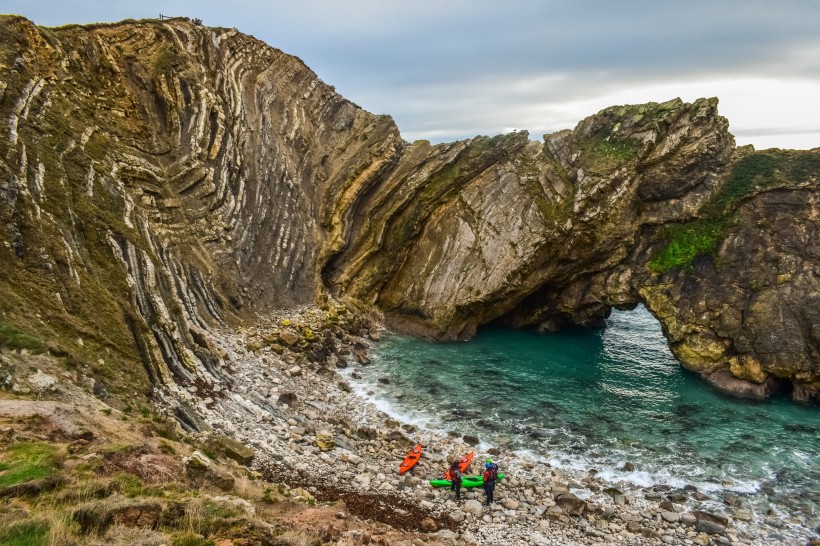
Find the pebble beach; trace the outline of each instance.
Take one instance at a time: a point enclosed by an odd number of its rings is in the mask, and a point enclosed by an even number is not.
[[[308,307],[250,329],[217,331],[212,342],[221,348],[229,373],[213,380],[205,392],[193,386],[166,395],[188,405],[215,431],[233,437],[256,450],[253,468],[271,480],[303,492],[310,502],[342,498],[352,513],[405,530],[423,532],[440,544],[468,544],[585,545],[589,544],[752,545],[820,545],[817,533],[795,521],[773,515],[764,517],[710,498],[692,486],[676,489],[663,485],[644,488],[607,482],[596,475],[594,468],[583,471],[554,468],[535,454],[518,454],[487,446],[480,439],[420,428],[380,411],[369,394],[352,388],[347,378],[355,377],[357,367],[368,365],[368,349],[381,338],[376,325],[367,321],[343,321],[327,327],[327,312]],[[427,481],[440,478],[451,461],[471,451],[477,452],[469,474],[479,474],[485,457],[492,457],[507,477],[497,485],[494,505],[487,507],[481,488],[462,490],[462,500],[456,501],[451,490],[432,488]],[[423,457],[410,472],[399,476],[398,465],[417,442],[424,445]],[[367,543],[362,536],[338,537],[340,544]],[[306,334],[310,343],[299,343]]]

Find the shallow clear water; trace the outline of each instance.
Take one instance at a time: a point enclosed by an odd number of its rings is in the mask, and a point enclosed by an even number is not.
[[[820,504],[820,410],[796,405],[784,397],[760,404],[741,401],[718,394],[698,377],[682,368],[671,355],[656,320],[643,307],[628,313],[614,312],[605,329],[596,331],[571,331],[552,334],[494,329],[483,330],[469,342],[432,342],[391,334],[371,350],[372,365],[358,370],[363,376],[359,386],[374,391],[383,410],[430,428],[477,435],[488,445],[503,445],[510,449],[530,452],[562,468],[595,469],[607,480],[645,486],[661,483],[679,487],[689,483],[717,496],[727,490],[746,497],[746,507],[802,516],[815,522]],[[627,460],[638,466],[637,472],[620,471]]]

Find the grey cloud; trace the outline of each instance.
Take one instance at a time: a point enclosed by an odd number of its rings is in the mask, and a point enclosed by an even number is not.
[[[748,137],[763,136],[792,135],[820,135],[820,128],[816,127],[790,128],[766,127],[739,129],[734,130],[733,133],[736,136]]]
[[[820,81],[820,1],[786,0],[776,3],[759,0],[692,0],[685,2],[659,2],[652,0],[509,0],[503,3],[491,0],[423,0],[273,1],[194,2],[189,0],[145,0],[137,5],[106,1],[9,0],[3,9],[18,12],[46,25],[155,16],[161,13],[201,17],[211,26],[234,26],[304,60],[320,77],[350,99],[370,111],[392,114],[405,133],[435,135],[434,140],[448,140],[475,131],[488,132],[525,124],[531,129],[560,128],[570,122],[562,106],[571,101],[589,100],[623,89],[668,82],[699,81],[720,78],[798,78]]]

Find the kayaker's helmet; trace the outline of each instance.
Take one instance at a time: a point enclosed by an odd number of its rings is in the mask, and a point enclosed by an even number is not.
[[[492,463],[490,462],[486,462],[485,464],[485,468],[488,469],[490,469],[492,467]]]
[[[487,463],[491,463],[493,462],[491,458],[488,458],[484,461]]]

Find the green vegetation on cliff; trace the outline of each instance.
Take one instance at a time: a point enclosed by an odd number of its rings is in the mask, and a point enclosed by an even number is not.
[[[21,330],[14,324],[5,319],[0,319],[0,347],[6,347],[12,349],[24,349],[37,353],[45,351],[45,345],[42,338],[28,331]]]
[[[663,272],[678,267],[687,267],[691,265],[695,257],[699,255],[712,255],[722,239],[725,226],[724,220],[696,220],[688,223],[670,225],[664,228],[665,237],[669,242],[656,258],[649,262],[650,269],[656,272]]]
[[[725,181],[702,208],[700,218],[681,224],[672,224],[662,229],[663,237],[667,242],[665,247],[649,264],[649,268],[656,272],[663,272],[678,267],[689,267],[696,256],[713,254],[725,236],[725,230],[731,223],[740,204],[758,193],[778,188],[790,188],[820,179],[820,153],[813,151],[790,151],[774,149],[750,153],[739,160],[733,165]]]
[[[581,162],[584,166],[590,170],[601,174],[609,172],[613,170],[622,164],[634,158],[637,153],[637,149],[634,143],[628,140],[617,138],[613,136],[608,136],[595,139],[587,143],[582,149]]]
[[[704,217],[718,218],[734,210],[738,204],[760,192],[778,188],[789,188],[820,179],[820,152],[812,151],[792,151],[773,149],[750,153],[743,157],[734,164],[726,181],[703,208]]]

